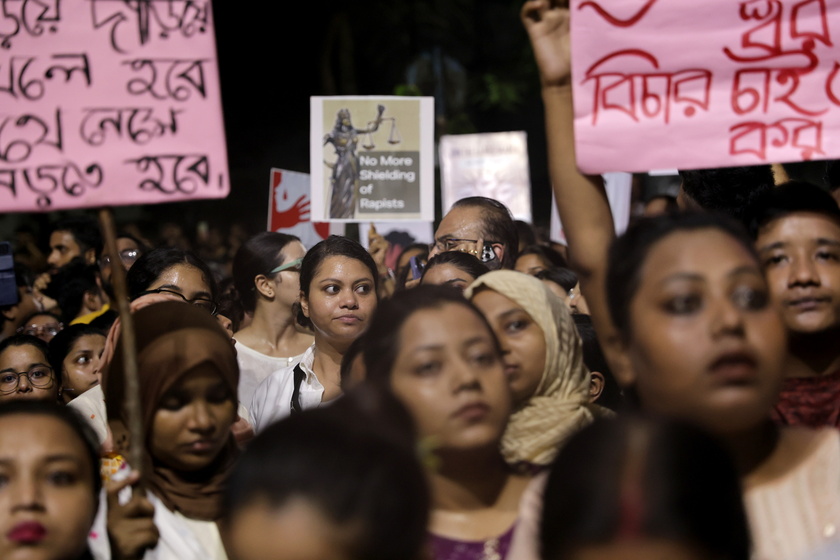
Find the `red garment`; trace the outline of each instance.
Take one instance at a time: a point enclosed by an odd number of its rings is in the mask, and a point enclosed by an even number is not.
[[[796,426],[805,426],[815,428],[826,426],[840,427],[840,370],[828,375],[815,377],[789,378],[784,380],[780,396],[771,413],[773,420],[778,424]]]

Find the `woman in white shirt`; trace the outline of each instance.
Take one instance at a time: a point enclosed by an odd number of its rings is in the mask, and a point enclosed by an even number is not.
[[[367,251],[355,241],[339,236],[331,236],[308,251],[301,264],[300,275],[300,307],[298,318],[300,324],[314,330],[314,344],[307,349],[299,364],[275,371],[258,387],[249,407],[252,426],[259,432],[269,424],[286,416],[292,412],[318,406],[322,402],[333,400],[341,394],[340,367],[342,359],[351,343],[367,329],[369,321],[377,305],[378,274],[375,263]]]
[[[234,284],[244,310],[254,316],[251,324],[235,333],[234,337],[237,342],[237,358],[240,368],[239,399],[247,407],[260,383],[274,371],[297,363],[306,349],[313,343],[313,336],[303,331],[296,322],[296,306],[300,292],[299,277],[300,265],[306,250],[297,237],[275,232],[263,232],[246,241],[237,252],[233,264]]]

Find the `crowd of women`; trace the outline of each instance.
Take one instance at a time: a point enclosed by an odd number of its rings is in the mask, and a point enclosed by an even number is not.
[[[207,264],[189,250],[170,247],[124,249],[131,321],[110,309],[66,327],[24,326],[0,342],[0,558],[17,560],[146,559],[558,560],[563,559],[813,560],[840,556],[840,389],[840,209],[828,193],[810,185],[784,184],[756,197],[745,213],[748,229],[724,215],[692,211],[639,219],[617,240],[600,178],[581,175],[574,166],[567,10],[546,0],[527,0],[521,13],[541,71],[552,178],[569,245],[565,256],[545,246],[496,247],[450,236],[433,248],[407,247],[395,275],[383,273],[382,252],[334,235],[307,250],[295,236],[266,231],[243,242],[233,261],[233,279],[223,291]],[[100,266],[101,281],[112,294],[110,273]],[[137,400],[126,394],[136,380]]]

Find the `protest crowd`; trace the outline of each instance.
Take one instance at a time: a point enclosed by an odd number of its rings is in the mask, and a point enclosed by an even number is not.
[[[493,199],[479,196],[459,199],[438,222],[432,245],[408,245],[388,268],[389,242],[372,227],[367,249],[350,237],[332,235],[309,248],[293,235],[232,225],[226,238],[217,226],[195,243],[178,223],[151,232],[131,223],[120,224],[113,255],[93,214],[76,213],[52,224],[47,247],[23,229],[12,242],[16,303],[0,306],[0,558],[7,560],[339,560],[587,560],[591,559],[814,560],[840,557],[840,209],[837,191],[784,177],[780,165],[681,171],[680,190],[651,199],[618,237],[602,178],[580,172],[575,163],[568,10],[546,0],[526,0],[521,15],[539,68],[546,119],[548,163],[567,245],[553,242]],[[840,190],[840,164],[825,162],[827,184]],[[130,318],[120,315],[119,297],[129,299]]]

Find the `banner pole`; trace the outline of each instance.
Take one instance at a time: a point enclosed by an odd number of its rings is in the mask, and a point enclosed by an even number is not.
[[[116,231],[113,213],[110,208],[101,208],[98,213],[107,253],[111,259],[112,280],[121,327],[121,332],[125,381],[125,407],[127,415],[127,427],[130,437],[127,458],[129,465],[143,474],[144,458],[144,441],[136,352],[136,341],[133,320],[130,309],[126,280],[126,272],[120,261],[116,241]],[[138,484],[135,488],[136,491],[142,484]]]

